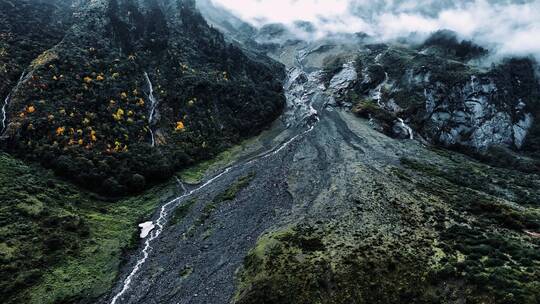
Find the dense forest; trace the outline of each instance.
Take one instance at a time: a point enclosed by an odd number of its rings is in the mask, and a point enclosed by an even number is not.
[[[9,42],[5,52],[22,57],[13,59],[8,54],[6,61],[15,60],[18,69],[9,69],[9,77],[25,72],[7,104],[7,123],[2,144],[15,155],[38,162],[77,183],[105,195],[116,196],[139,192],[170,177],[175,171],[212,156],[244,138],[262,130],[280,114],[284,104],[281,81],[283,68],[258,54],[245,55],[238,47],[226,42],[220,33],[209,27],[190,1],[179,2],[177,7],[167,10],[154,0],[140,6],[134,1],[114,1],[102,5],[89,5],[74,15],[75,25],[64,31],[50,31],[48,40],[41,42],[41,35],[17,35],[28,29],[15,29],[11,32],[22,45]],[[11,24],[32,11],[5,3],[4,14],[12,18],[4,21]],[[17,48],[28,48],[33,44],[49,46],[30,52],[18,52]],[[36,21],[35,28],[44,24],[55,29],[57,25],[41,19]]]

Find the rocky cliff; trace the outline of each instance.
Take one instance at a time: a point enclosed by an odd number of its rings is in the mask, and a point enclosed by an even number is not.
[[[412,127],[414,133],[430,142],[448,147],[458,147],[476,151],[485,151],[494,146],[504,146],[518,151],[537,144],[538,138],[532,127],[538,115],[538,107],[540,100],[540,85],[535,73],[537,66],[535,61],[527,58],[503,60],[488,67],[481,66],[469,60],[479,56],[486,51],[477,46],[460,44],[454,39],[429,39],[422,45],[415,47],[399,45],[369,45],[361,52],[356,63],[359,80],[344,102],[351,102],[357,105],[356,111],[373,119],[372,121],[382,129],[399,137],[410,137],[409,130],[403,127],[404,122]]]

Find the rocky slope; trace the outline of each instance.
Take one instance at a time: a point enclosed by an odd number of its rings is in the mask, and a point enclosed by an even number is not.
[[[227,43],[221,34],[209,26],[196,10],[192,1],[157,1],[103,0],[82,3],[74,6],[73,25],[56,45],[34,58],[17,84],[12,84],[4,103],[5,119],[2,130],[4,146],[13,153],[54,168],[57,173],[100,193],[114,196],[140,191],[171,176],[174,171],[202,159],[207,159],[243,138],[256,134],[279,115],[283,107],[282,68],[263,56],[245,54],[239,49]],[[13,15],[23,19],[22,11],[31,14],[31,10],[14,6]],[[15,36],[30,43],[40,37]],[[9,25],[18,24],[13,17],[5,22]],[[16,63],[22,67],[29,60]],[[8,58],[15,56],[9,52]]]
[[[311,52],[325,55],[318,58],[317,67],[324,68],[326,73],[333,75],[341,70],[343,64],[354,61],[356,72],[359,76],[346,95],[338,100],[340,105],[348,107],[355,106],[355,111],[367,118],[371,118],[376,128],[390,135],[405,138],[414,137],[413,133],[431,143],[479,155],[493,148],[525,152],[530,156],[537,157],[539,142],[538,124],[534,123],[539,114],[540,90],[539,66],[533,58],[511,58],[490,63],[489,51],[469,41],[460,41],[452,31],[442,30],[434,33],[421,44],[407,41],[379,44],[376,38],[361,34],[336,35],[307,43],[300,37],[309,36],[311,25],[307,23],[296,23],[293,30],[283,24],[270,24],[258,29],[249,28],[238,22],[226,23],[218,9],[207,4],[201,7],[205,17],[244,44],[250,46],[254,44],[274,58],[288,65],[294,64],[294,58],[287,55],[309,44],[318,45]],[[514,158],[509,151],[497,152],[509,159]]]
[[[335,57],[355,59],[345,47],[298,44],[294,54],[284,54],[284,58],[294,58],[286,80],[287,112],[271,132],[263,134],[230,167],[208,172],[207,180],[164,205],[153,219],[159,228],[143,243],[144,251],[133,256],[116,288],[101,303],[375,303],[535,303],[538,299],[538,255],[540,219],[537,201],[539,176],[513,170],[493,168],[456,153],[427,147],[414,140],[391,138],[375,130],[368,119],[360,119],[338,105],[361,78],[352,60],[331,72],[319,65],[323,62],[332,62]]]
[[[529,145],[536,145],[537,135],[530,132],[538,112],[538,106],[540,99],[540,85],[535,73],[536,63],[529,59],[509,59],[485,68],[468,63],[467,59],[478,57],[480,47],[459,45],[454,36],[443,41],[432,39],[417,48],[395,45],[370,45],[359,57],[357,64],[357,72],[361,74],[361,79],[349,96],[352,100],[343,100],[360,104],[359,110],[367,110],[371,106],[385,112],[386,116],[403,117],[419,135],[432,142],[449,147],[455,146],[471,148],[478,151],[484,151],[493,146],[503,146],[518,150],[525,148]],[[407,131],[400,127],[401,123],[396,117],[393,125],[382,127],[400,136],[408,136]]]

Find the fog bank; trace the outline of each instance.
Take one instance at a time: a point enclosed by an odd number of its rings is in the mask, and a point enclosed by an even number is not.
[[[460,38],[472,40],[502,56],[511,55],[532,55],[540,59],[540,0],[457,0],[453,1],[417,0],[388,0],[380,1],[358,0],[212,0],[214,4],[224,7],[243,20],[257,27],[272,23],[283,23],[304,39],[317,39],[330,34],[363,32],[377,39],[385,41],[401,37],[413,36],[422,38],[439,29],[447,29],[457,32]],[[295,21],[308,21],[314,25],[314,31],[309,33],[295,25]]]

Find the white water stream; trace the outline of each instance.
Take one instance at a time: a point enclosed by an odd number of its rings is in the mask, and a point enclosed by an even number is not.
[[[212,184],[217,180],[231,171],[240,167],[250,165],[257,161],[276,155],[300,137],[305,135],[312,131],[315,125],[312,125],[305,131],[292,137],[292,138],[266,153],[260,155],[245,163],[231,166],[226,168],[221,172],[198,187],[191,190],[163,205],[160,210],[159,216],[155,223],[155,228],[157,226],[146,240],[142,252],[142,256],[137,262],[128,276],[124,281],[121,291],[115,295],[110,303],[115,304],[130,288],[133,279],[147,259],[152,248],[151,244],[162,233],[167,220],[168,215],[170,211],[174,210],[183,199],[192,195]]]
[[[384,81],[379,84],[372,92],[371,94],[371,98],[376,101],[379,107],[384,108],[384,106],[382,103],[382,89],[387,85],[388,81],[388,74],[389,73],[385,72],[385,77]]]
[[[154,94],[153,85],[147,73],[148,72],[144,72],[144,76],[147,83],[148,89],[148,98],[151,104],[150,105],[150,111],[148,121],[150,134],[151,136],[151,146],[154,147],[155,145],[155,139],[154,132],[152,128],[152,124],[153,124],[157,105],[157,101],[155,98]]]
[[[162,232],[168,219],[168,214],[176,208],[186,198],[202,190],[211,185],[217,180],[224,176],[233,170],[244,167],[278,154],[295,141],[313,131],[315,126],[320,120],[315,109],[309,104],[305,108],[308,113],[295,117],[301,121],[305,121],[306,115],[314,117],[313,121],[306,130],[297,134],[286,141],[269,150],[258,155],[246,162],[230,166],[226,168],[218,174],[199,186],[189,191],[185,191],[182,195],[168,202],[161,207],[158,218],[155,222],[155,227],[146,239],[143,246],[142,254],[129,274],[124,281],[122,288],[111,300],[110,304],[116,304],[131,287],[133,279],[147,260],[152,249],[152,242],[157,239]],[[304,94],[296,95],[287,95],[287,103],[289,108],[294,108],[298,107],[297,99],[299,96],[301,100],[306,101],[306,95],[310,96],[316,91],[306,90],[302,83],[294,84],[290,80],[286,82],[290,85],[286,90],[294,89],[290,86],[301,86]],[[145,72],[145,77],[149,85],[150,91],[149,98],[151,98],[153,91],[148,75]],[[291,74],[296,74],[291,72],[288,77],[298,77]],[[182,187],[184,187],[181,181],[177,180]],[[312,87],[322,89],[318,85]],[[154,225],[154,221],[149,223]],[[311,78],[312,81],[317,78]]]
[[[407,130],[409,137],[409,139],[413,140],[414,138],[414,134],[412,128],[406,124],[405,123],[403,119],[398,117],[399,118],[397,118],[403,129]]]
[[[1,109],[2,119],[2,127],[0,130],[0,134],[3,133],[6,128],[7,120],[7,106],[8,106],[12,96],[19,88],[21,85],[26,79],[27,78],[25,72],[23,72],[14,88],[9,92],[5,99]]]

